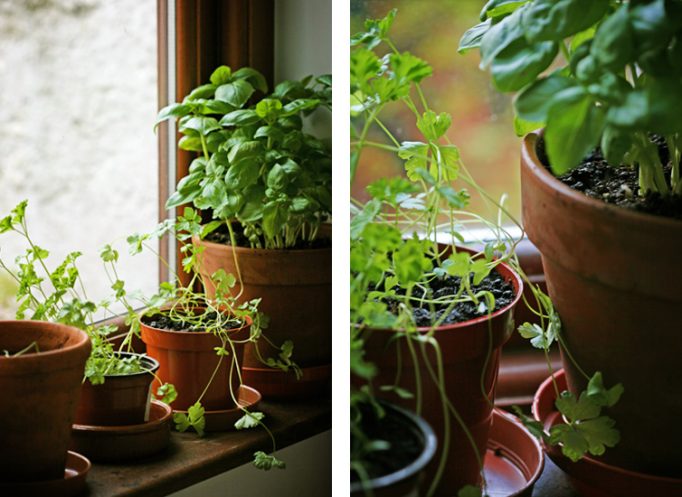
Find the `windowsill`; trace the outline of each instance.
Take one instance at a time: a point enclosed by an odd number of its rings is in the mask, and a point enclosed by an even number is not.
[[[207,434],[203,439],[192,433],[171,432],[171,442],[166,452],[154,457],[125,464],[94,464],[88,475],[89,497],[106,497],[139,496],[150,497],[167,495],[252,461],[253,453],[258,450],[271,451],[271,441],[263,429],[258,428],[250,430]],[[314,399],[292,401],[287,403],[262,401],[258,408],[265,413],[268,427],[274,434],[278,450],[323,432],[331,428],[331,402],[329,394]]]

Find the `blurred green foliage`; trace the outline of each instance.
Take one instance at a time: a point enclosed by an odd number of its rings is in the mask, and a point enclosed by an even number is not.
[[[382,18],[393,8],[398,8],[398,15],[392,29],[392,37],[398,46],[426,60],[433,68],[433,75],[422,82],[426,97],[434,108],[450,113],[454,122],[448,133],[450,140],[459,146],[464,163],[478,182],[488,193],[497,198],[505,192],[509,197],[507,205],[515,216],[520,215],[520,193],[518,167],[520,141],[514,134],[511,98],[496,91],[491,85],[488,75],[477,68],[480,61],[477,52],[462,56],[457,53],[458,42],[464,32],[477,21],[484,2],[480,0],[351,0],[351,34],[361,31],[365,18]],[[367,185],[378,178],[400,175],[405,167],[393,154],[374,149],[363,152],[351,192],[353,197],[365,202],[369,197],[365,190]],[[412,140],[419,133],[414,124],[414,117],[405,106],[398,104],[385,110],[384,121],[399,141]],[[495,211],[476,195],[472,195],[470,209],[485,217],[495,216]]]

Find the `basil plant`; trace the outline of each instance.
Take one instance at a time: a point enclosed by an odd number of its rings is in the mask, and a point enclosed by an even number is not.
[[[682,1],[676,0],[489,0],[481,14],[481,22],[466,32],[460,42],[460,53],[479,47],[482,67],[489,67],[494,85],[503,92],[520,92],[515,102],[517,131],[521,134],[544,125],[547,153],[554,173],[560,175],[574,168],[591,150],[600,145],[606,159],[612,165],[626,164],[639,167],[640,194],[682,195],[682,181],[680,177],[680,156],[682,149]],[[650,139],[651,133],[665,137],[672,165],[668,177],[662,164],[656,146]]]
[[[264,75],[251,68],[242,68],[234,72],[226,65],[214,70],[209,82],[194,89],[179,103],[174,103],[160,110],[158,123],[175,116],[178,120],[178,129],[183,136],[178,144],[180,149],[199,153],[189,166],[189,174],[178,183],[176,192],[167,200],[166,208],[171,209],[191,202],[196,208],[209,211],[213,221],[205,226],[204,236],[226,222],[232,234],[232,222],[237,221],[251,247],[280,249],[303,245],[316,239],[320,225],[331,214],[331,147],[324,141],[304,131],[304,117],[321,107],[331,108],[331,76],[280,82],[270,94]]]

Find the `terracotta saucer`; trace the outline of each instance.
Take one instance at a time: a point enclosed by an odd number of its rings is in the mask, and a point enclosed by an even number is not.
[[[487,484],[486,493],[491,497],[531,496],[533,486],[542,472],[544,465],[544,454],[538,441],[530,434],[516,417],[499,409],[494,409],[493,414],[493,420],[489,435],[487,450],[484,461],[484,473]]]
[[[259,391],[252,387],[242,384],[239,391],[238,402],[241,407],[237,407],[225,410],[206,411],[204,415],[206,421],[205,432],[228,431],[234,430],[234,423],[245,414],[241,408],[251,409],[255,408],[261,400],[262,397]],[[175,410],[172,412],[182,413],[186,413],[187,411]]]
[[[325,365],[301,368],[302,376],[298,381],[293,371],[287,372],[271,368],[257,368],[243,367],[242,372],[243,381],[257,389],[267,399],[294,399],[317,394],[330,384],[331,376],[331,364]]]
[[[663,477],[641,473],[620,468],[587,456],[575,463],[563,455],[559,447],[543,445],[545,450],[552,461],[568,475],[573,485],[583,497],[639,497],[648,495],[655,496],[667,496],[682,495],[682,479]],[[540,385],[535,395],[532,407],[534,417],[543,424],[546,430],[556,424],[563,422],[561,415],[555,408],[554,404],[556,397],[551,376]],[[567,388],[565,375],[563,369],[553,375],[559,389],[563,390]]]
[[[68,451],[67,455],[64,478],[60,479],[43,481],[36,481],[24,483],[0,483],[0,495],[5,496],[38,497],[74,497],[80,495],[85,491],[86,483],[86,477],[91,467],[90,461],[82,455],[72,451]]]
[[[121,426],[98,426],[74,424],[72,428],[72,435],[71,448],[86,455],[94,462],[120,462],[143,458],[157,453],[167,448],[170,438],[170,428],[172,416],[171,407],[157,400],[151,400],[149,421],[145,423]]]

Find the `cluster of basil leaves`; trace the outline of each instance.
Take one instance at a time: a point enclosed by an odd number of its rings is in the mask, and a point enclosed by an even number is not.
[[[572,169],[598,144],[611,165],[639,165],[640,193],[655,192],[682,195],[679,160],[682,148],[682,2],[676,0],[490,0],[481,11],[481,22],[467,31],[461,39],[459,49],[461,53],[476,48],[480,49],[482,67],[489,67],[494,85],[503,92],[520,92],[515,102],[517,131],[522,134],[545,125],[546,149],[553,170],[558,176]],[[667,182],[655,145],[649,139],[650,132],[666,137],[672,161],[672,172]]]
[[[331,76],[305,77],[299,81],[283,81],[269,95],[265,76],[251,68],[242,68],[233,72],[228,66],[220,66],[211,74],[210,83],[199,86],[190,92],[181,103],[170,104],[159,112],[158,123],[172,117],[178,118],[178,129],[183,136],[179,142],[179,149],[200,153],[190,164],[189,174],[178,183],[177,190],[168,200],[166,207],[170,209],[191,202],[196,208],[209,210],[216,221],[208,231],[225,221],[238,220],[252,248],[286,248],[314,238],[320,225],[331,212],[331,148],[329,144],[304,131],[303,117],[320,107],[331,109]]]

